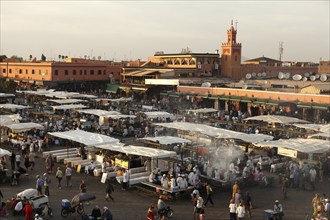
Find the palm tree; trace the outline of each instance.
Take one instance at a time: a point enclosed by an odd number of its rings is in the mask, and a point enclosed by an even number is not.
[[[60,60],[62,56],[60,55],[58,55],[59,59]]]

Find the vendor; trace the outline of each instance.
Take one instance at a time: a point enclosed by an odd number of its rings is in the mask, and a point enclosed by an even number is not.
[[[156,177],[154,171],[150,173],[149,178],[149,182],[152,183],[157,183]]]
[[[91,160],[91,164],[88,166],[88,170],[90,175],[93,175],[93,172],[95,168],[95,164],[93,160]]]

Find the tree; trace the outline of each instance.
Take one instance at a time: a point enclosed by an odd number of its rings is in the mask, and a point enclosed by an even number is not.
[[[16,56],[18,55],[14,55],[10,57],[10,58],[18,60],[20,62],[24,61],[23,60],[23,58],[21,57]]]
[[[65,58],[65,56],[63,55],[61,57],[63,61]]]
[[[58,55],[59,59],[60,60],[62,56],[63,55]]]
[[[33,56],[31,55],[29,55],[29,59],[32,60]]]
[[[7,56],[5,55],[0,55],[0,62],[3,62],[6,58],[7,60]]]

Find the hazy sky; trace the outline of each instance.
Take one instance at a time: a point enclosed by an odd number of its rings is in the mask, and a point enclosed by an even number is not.
[[[275,59],[279,59],[279,41],[283,42],[284,49],[283,60],[304,61],[310,61],[329,60],[330,49],[329,44],[329,1],[279,1],[166,1],[63,1],[59,0],[35,1],[0,0],[1,12],[1,47],[0,53],[8,56],[17,55],[27,59],[30,54],[39,58],[43,52],[47,58],[55,57],[56,61],[59,54],[71,57],[100,56],[104,59],[113,59],[117,61],[125,59],[140,59],[145,60],[157,51],[163,51],[167,53],[178,53],[183,48],[189,47],[192,52],[212,53],[217,49],[221,50],[221,43],[226,41],[226,31],[230,25],[232,19],[238,20],[238,32],[237,41],[242,43],[242,53],[244,57],[255,58],[263,55]]]

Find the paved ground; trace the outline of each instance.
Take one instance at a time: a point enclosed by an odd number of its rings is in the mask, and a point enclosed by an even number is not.
[[[96,200],[92,201],[89,206],[85,207],[87,212],[91,211],[94,205],[104,206],[107,205],[113,214],[115,220],[142,220],[146,219],[146,214],[149,204],[157,202],[157,197],[135,189],[130,189],[127,191],[122,191],[120,185],[115,185],[115,191],[113,194],[115,201],[107,202],[105,199],[105,185],[101,183],[99,177],[94,177],[84,174],[73,173],[73,185],[72,189],[64,187],[60,190],[56,188],[56,180],[53,173],[51,176],[52,180],[50,187],[50,204],[53,209],[54,215],[53,219],[64,219],[60,216],[61,206],[61,199],[65,198],[70,199],[79,192],[79,186],[81,179],[85,180],[88,188],[87,191],[96,194]],[[266,219],[262,210],[272,208],[275,200],[279,199],[283,204],[285,215],[285,219],[292,220],[303,220],[307,214],[312,213],[311,204],[311,200],[316,191],[306,191],[288,190],[288,200],[282,201],[280,189],[277,180],[275,184],[272,188],[264,188],[254,187],[243,189],[244,193],[247,189],[252,197],[254,205],[253,214],[253,219],[257,220]],[[21,176],[20,186],[11,186],[8,184],[1,184],[0,187],[5,199],[9,199],[15,194],[27,188],[35,188],[35,176],[38,174],[42,175],[44,172],[44,163],[42,158],[36,158],[36,169],[29,172],[29,177]],[[228,208],[228,204],[230,197],[230,193],[217,190],[214,196],[215,207],[208,206],[205,210],[207,220],[216,220],[229,219]],[[175,212],[173,220],[188,220],[192,218],[193,203],[187,198],[168,202]],[[325,181],[317,184],[317,192],[328,194],[330,189],[329,181]],[[78,214],[74,213],[66,219],[80,219]],[[24,219],[24,217],[11,217],[8,219]],[[63,164],[56,164],[64,168]],[[328,180],[327,175],[324,179]],[[49,217],[44,219],[50,219]]]

